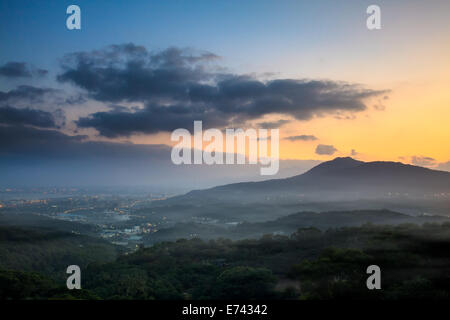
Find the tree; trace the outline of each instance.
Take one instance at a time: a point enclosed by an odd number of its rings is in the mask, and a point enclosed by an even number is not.
[[[222,299],[262,299],[273,298],[275,294],[274,287],[276,279],[270,270],[263,268],[255,268],[242,266],[238,266],[227,270],[220,274],[217,280],[216,291],[217,298]]]

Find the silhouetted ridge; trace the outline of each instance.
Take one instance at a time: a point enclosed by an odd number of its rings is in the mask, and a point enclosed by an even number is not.
[[[223,200],[227,199],[236,200],[244,199],[271,198],[301,197],[318,200],[323,199],[353,199],[372,198],[398,196],[418,196],[433,195],[437,193],[450,193],[450,173],[396,162],[386,162],[382,161],[368,162],[359,161],[349,157],[343,157],[322,163],[303,174],[284,179],[275,179],[258,182],[246,182],[226,185],[204,190],[194,191],[187,194],[188,198],[197,197]]]
[[[338,157],[330,161],[324,162],[314,167],[304,174],[314,174],[318,173],[322,174],[333,171],[338,170],[354,168],[364,164],[364,162],[356,160],[350,157]]]

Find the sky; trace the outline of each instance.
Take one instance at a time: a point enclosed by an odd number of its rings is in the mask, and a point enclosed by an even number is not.
[[[0,185],[21,184],[158,184],[165,180],[175,183],[182,175],[194,187],[256,178],[252,169],[213,167],[200,174],[197,168],[174,168],[170,162],[171,132],[179,127],[191,130],[194,120],[202,120],[206,128],[280,128],[281,177],[305,171],[317,163],[347,155],[365,161],[397,161],[450,171],[450,107],[450,1],[349,1],[218,1],[7,1],[0,2]],[[381,8],[381,30],[368,30],[366,7],[375,3]],[[77,4],[81,10],[81,30],[67,30],[67,6]]]

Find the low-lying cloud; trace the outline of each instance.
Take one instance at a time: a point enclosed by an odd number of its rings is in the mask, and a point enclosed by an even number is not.
[[[435,169],[445,171],[450,171],[450,161],[446,161],[448,162],[440,163],[435,167]]]
[[[28,108],[22,109],[6,106],[4,107],[0,107],[0,124],[13,125],[31,125],[44,128],[56,128],[55,120],[52,113],[40,110],[36,110]]]
[[[332,145],[326,145],[320,144],[316,146],[315,153],[319,155],[332,155],[337,151],[339,151]]]
[[[313,135],[297,135],[295,136],[290,136],[283,138],[286,140],[294,142],[297,141],[314,141],[319,139]]]
[[[436,160],[433,158],[425,156],[412,156],[411,159],[412,164],[420,166],[435,166],[436,164]]]

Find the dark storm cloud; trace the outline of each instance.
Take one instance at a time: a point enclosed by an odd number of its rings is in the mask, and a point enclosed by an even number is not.
[[[314,141],[318,138],[313,135],[298,135],[296,136],[292,136],[286,137],[283,139],[295,142],[293,141]]]
[[[65,122],[65,107],[74,106],[78,106],[88,101],[83,95],[78,93],[68,94],[64,90],[49,88],[43,88],[26,85],[22,85],[9,91],[0,91],[0,108],[13,106],[17,109],[24,109],[41,110],[44,112],[51,112],[58,126],[64,126]]]
[[[26,63],[20,62],[9,62],[0,67],[0,75],[7,77],[31,77],[31,73],[28,69],[26,65]]]
[[[102,50],[76,53],[66,56],[62,63],[63,71],[57,78],[62,82],[70,82],[86,90],[91,97],[100,101],[117,103],[122,102],[142,103],[143,109],[134,112],[113,110],[109,112],[95,113],[78,121],[79,127],[95,127],[101,134],[109,137],[126,136],[136,133],[151,133],[191,127],[193,120],[203,120],[205,127],[221,127],[259,118],[264,115],[277,113],[291,116],[299,120],[308,120],[315,116],[338,112],[358,112],[366,109],[364,99],[384,94],[387,92],[367,89],[358,85],[332,81],[281,79],[264,82],[252,77],[214,71],[209,62],[216,60],[217,56],[210,53],[202,53],[174,48],[154,53],[147,51],[144,47],[129,44],[108,47]]]
[[[48,112],[40,110],[28,109],[30,108],[21,109],[8,106],[0,107],[0,124],[15,125],[31,125],[46,128],[56,128],[55,120],[52,114]]]
[[[280,127],[290,122],[290,120],[284,120],[283,119],[276,121],[264,122],[258,123],[259,127],[263,128],[264,129],[275,129]]]
[[[24,62],[8,62],[0,67],[0,76],[11,78],[28,77],[38,76],[42,76],[46,75],[49,71],[42,69],[38,69],[31,66]]]
[[[184,100],[188,99],[189,88],[211,77],[204,69],[201,63],[213,60],[217,57],[210,53],[201,53],[196,55],[186,50],[172,48],[153,54],[147,51],[144,47],[129,44],[118,46],[111,46],[103,50],[88,52],[80,52],[71,54],[65,57],[63,64],[64,72],[57,77],[60,82],[71,82],[88,91],[92,97],[98,100],[111,102],[130,101],[134,102],[141,101],[161,101],[161,99],[169,99]]]
[[[21,85],[15,89],[5,92],[0,91],[0,102],[6,102],[20,100],[26,100],[30,103],[42,103],[46,95],[56,93],[58,90],[47,88],[40,88],[32,86],[26,85]]]
[[[195,120],[203,120],[210,127],[223,127],[228,123],[217,111],[211,110],[207,112],[203,106],[186,106],[176,105],[168,106],[150,105],[141,110],[133,112],[117,110],[105,112],[97,112],[88,117],[80,118],[76,123],[78,127],[85,128],[93,127],[98,130],[100,134],[106,137],[128,136],[135,133],[155,133],[161,131],[171,131],[180,128],[184,128],[191,129]]]
[[[61,107],[70,104],[67,100],[72,98],[66,95],[63,91],[49,88],[40,88],[32,86],[22,85],[12,90],[4,92],[0,91],[0,123],[9,124],[13,124],[32,125],[47,128],[57,128],[65,125],[65,113]]]
[[[0,154],[4,160],[9,157],[17,157],[23,160],[28,160],[38,158],[42,158],[52,160],[65,159],[69,160],[106,159],[147,159],[156,157],[161,159],[170,160],[170,148],[165,145],[137,145],[126,143],[115,143],[92,141],[87,141],[88,137],[83,135],[70,136],[55,130],[42,129],[17,125],[0,125]]]
[[[316,146],[315,153],[319,155],[332,155],[337,151],[339,151],[332,145],[326,145],[320,144]]]

